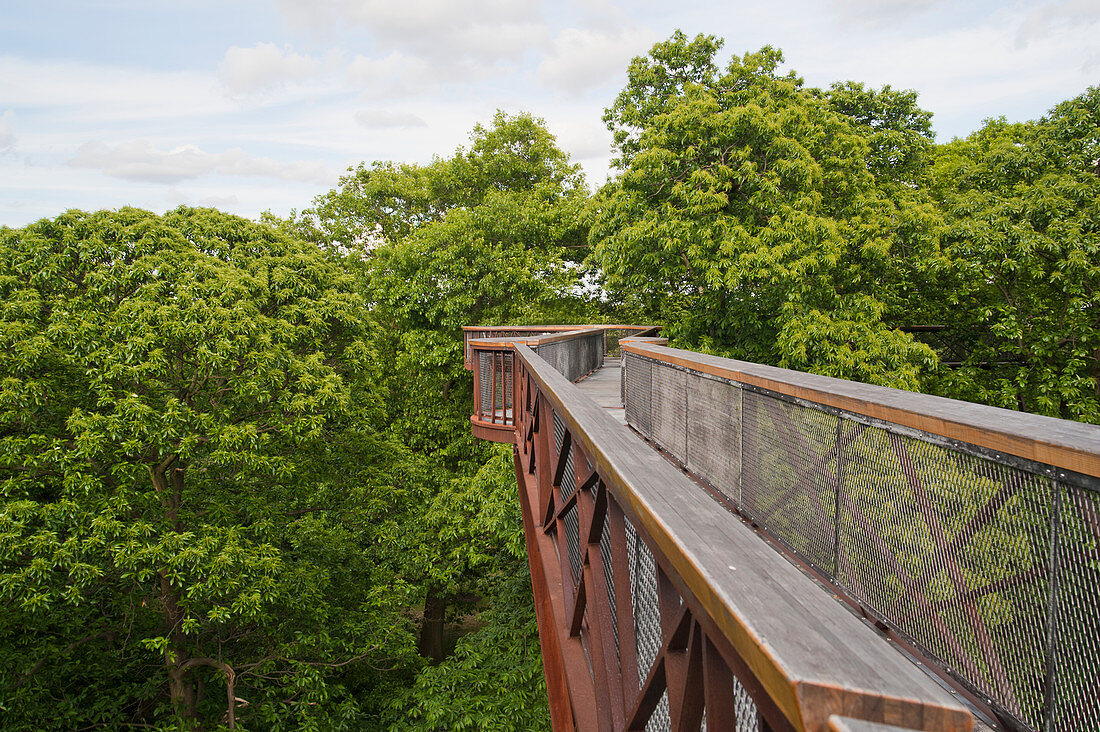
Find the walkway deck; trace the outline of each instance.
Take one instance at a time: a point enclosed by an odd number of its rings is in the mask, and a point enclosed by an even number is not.
[[[621,424],[626,425],[625,409],[621,402],[620,386],[621,362],[618,358],[605,358],[603,367],[577,383],[577,387],[594,402],[608,411]]]

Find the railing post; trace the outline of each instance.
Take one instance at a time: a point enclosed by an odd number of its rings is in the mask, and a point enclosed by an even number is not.
[[[1048,601],[1047,651],[1045,660],[1044,699],[1045,707],[1044,732],[1052,732],[1058,728],[1056,722],[1057,698],[1056,679],[1057,669],[1058,619],[1057,610],[1060,567],[1059,554],[1062,523],[1063,497],[1067,488],[1058,484],[1053,509],[1050,544],[1049,563],[1050,583]]]

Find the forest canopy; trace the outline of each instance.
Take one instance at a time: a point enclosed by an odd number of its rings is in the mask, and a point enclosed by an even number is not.
[[[472,130],[469,145],[425,164],[385,161],[360,164],[300,213],[254,222],[209,209],[74,211],[0,234],[0,722],[3,729],[543,729],[548,714],[510,453],[472,439],[472,383],[463,366],[461,327],[480,323],[656,322],[679,347],[1100,424],[1100,89],[1091,88],[1034,121],[989,120],[968,138],[936,143],[931,116],[912,91],[841,81],[824,90],[808,87],[771,46],[721,60],[722,39],[677,33],[629,65],[626,84],[603,117],[614,138],[615,173],[594,192],[540,118],[502,112]]]

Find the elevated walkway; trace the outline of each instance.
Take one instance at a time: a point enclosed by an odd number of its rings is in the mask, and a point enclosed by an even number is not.
[[[468,337],[468,361],[476,377],[474,434],[513,444],[554,729],[665,729],[964,730],[988,722],[1007,729],[1096,729],[1100,705],[1090,690],[1099,669],[1091,647],[1100,629],[1100,513],[1096,509],[1100,470],[1100,428],[668,349],[655,337],[624,339],[620,350],[599,326],[575,330]]]

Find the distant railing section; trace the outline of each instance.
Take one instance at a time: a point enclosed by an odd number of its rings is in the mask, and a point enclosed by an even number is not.
[[[844,718],[930,730],[967,730],[973,723],[969,713],[841,606],[822,599],[820,589],[798,569],[773,551],[733,514],[722,509],[693,482],[582,393],[540,353],[517,341],[514,348],[514,452],[553,723],[555,730],[700,730],[716,731],[866,729]],[[561,341],[582,350],[585,335]]]
[[[463,327],[465,362],[465,368],[469,370],[473,368],[473,349],[470,344],[470,340],[477,340],[494,338],[527,339],[543,335],[595,328],[599,328],[606,333],[607,343],[605,353],[610,356],[619,357],[618,340],[620,336],[627,335],[641,336],[648,335],[655,335],[659,327],[612,324],[610,325],[555,325],[533,326],[467,326]]]
[[[1006,726],[1036,730],[1100,730],[1100,434],[1097,427],[724,359],[636,341],[623,344],[623,399],[628,423],[718,492],[731,505],[839,589],[862,612],[938,665]]]
[[[556,370],[572,383],[600,368],[604,364],[605,346],[604,331],[598,327],[559,334],[546,335],[529,341],[528,345]]]
[[[475,436],[493,441],[513,442],[509,429],[514,425],[512,374],[513,344],[522,343],[529,346],[572,382],[600,368],[609,349],[617,356],[620,337],[658,332],[660,328],[651,326],[599,325],[574,325],[570,326],[544,326],[466,327],[464,332],[467,367],[475,373],[474,410],[471,419]]]

